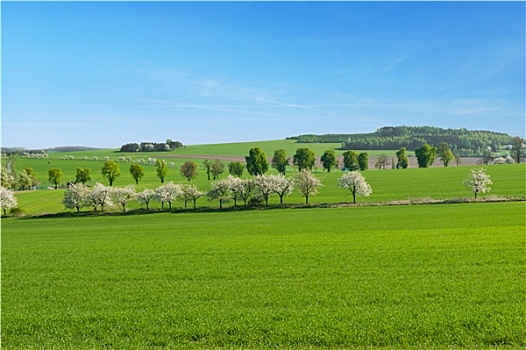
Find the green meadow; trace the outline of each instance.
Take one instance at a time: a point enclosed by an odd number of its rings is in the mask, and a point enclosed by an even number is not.
[[[258,349],[265,348],[310,349],[321,348],[456,349],[521,348],[525,347],[524,296],[526,292],[524,242],[524,202],[405,206],[286,209],[197,213],[154,213],[145,215],[15,218],[2,219],[2,349]]]
[[[99,172],[107,155],[116,160],[121,154],[110,149],[69,153],[75,160],[62,160],[67,154],[51,153],[48,159],[17,159],[13,169],[34,168],[41,190],[15,192],[23,216],[2,217],[2,348],[9,349],[489,349],[522,349],[526,347],[524,301],[525,290],[526,164],[483,166],[493,181],[492,190],[475,202],[464,203],[474,197],[462,183],[473,166],[436,167],[427,169],[383,170],[372,169],[362,172],[373,191],[370,197],[357,197],[357,205],[348,206],[353,196],[336,185],[342,171],[325,172],[314,170],[324,185],[307,207],[299,193],[286,197],[281,208],[278,196],[270,196],[268,211],[262,206],[242,211],[229,201],[221,212],[218,203],[201,198],[197,203],[198,211],[184,209],[182,202],[175,203],[172,212],[162,211],[159,203],[152,203],[148,212],[139,209],[139,203],[130,202],[126,216],[118,206],[102,216],[85,207],[79,215],[62,207],[64,188],[48,190],[47,171],[54,166],[62,169],[65,181],[74,180],[76,167],[91,168],[93,181],[108,184]],[[179,166],[188,159],[198,162],[200,175],[191,183],[206,191],[211,187],[202,166],[202,156],[241,156],[257,145],[271,156],[276,148],[285,148],[290,156],[301,145],[291,140],[217,145],[189,146],[169,153],[129,155],[134,159],[155,157],[175,162],[165,181],[189,183],[179,175]],[[160,186],[154,166],[145,165],[145,175],[135,190]],[[122,173],[113,186],[136,185],[128,172],[130,163],[120,163]],[[446,200],[452,204],[410,205],[414,203],[430,203],[434,200]],[[320,144],[317,154],[340,145]],[[291,167],[288,176],[297,172]]]
[[[276,149],[284,149],[289,156],[292,156],[298,148],[311,148],[319,157],[327,149],[335,149],[338,154],[344,153],[340,143],[298,143],[294,140],[266,140],[262,141],[240,142],[216,144],[190,145],[182,147],[170,152],[125,153],[121,153],[118,148],[114,149],[101,149],[66,153],[62,152],[54,152],[50,154],[56,157],[62,157],[66,155],[73,155],[78,158],[86,156],[90,157],[97,156],[100,158],[105,156],[116,157],[124,155],[135,157],[144,157],[153,156],[157,157],[194,155],[207,156],[247,156],[250,149],[255,147],[259,147],[265,152],[268,157],[272,157]],[[397,150],[389,151],[374,151],[367,151],[370,155],[385,154],[394,154]],[[414,155],[414,152],[408,152],[408,155]]]
[[[469,198],[473,196],[461,182],[468,177],[471,166],[421,169],[415,168],[400,170],[367,170],[362,173],[374,192],[368,197],[358,197],[358,203],[372,203],[408,200],[429,199],[443,200],[448,199]],[[491,192],[481,195],[481,198],[500,197],[512,197],[524,199],[526,192],[526,164],[512,164],[510,165],[492,165],[484,167],[493,181]],[[64,189],[56,190],[18,191],[17,196],[19,204],[25,214],[51,213],[65,211],[61,203],[63,197]],[[309,203],[316,204],[351,202],[352,198],[349,192],[337,187],[337,180],[343,174],[340,170],[329,173],[319,171],[315,174],[322,179],[324,185],[316,196],[309,198]],[[166,180],[182,184],[189,183],[196,185],[205,191],[211,187],[202,168],[196,180],[189,182],[181,177],[178,168],[169,168]],[[147,188],[155,188],[162,184],[156,176],[155,166],[145,166],[145,176],[136,187],[137,191]],[[47,160],[19,159],[17,163],[19,167],[29,165],[34,168],[38,179],[48,180],[40,174],[47,174]],[[58,163],[63,170],[65,178],[74,179],[76,166],[82,166],[82,161],[51,160],[52,163]],[[130,163],[121,163],[121,176],[115,181],[114,186],[136,185],[126,168]],[[93,180],[108,185],[107,180],[99,173],[103,163],[93,161],[84,167],[91,167]],[[299,205],[304,203],[304,198],[296,192],[284,200],[284,204]],[[208,201],[205,197],[196,201],[199,208],[218,208],[218,203]],[[268,204],[273,205],[279,204],[279,197],[272,195]],[[153,203],[151,209],[160,209],[160,203]],[[175,203],[175,208],[183,209],[183,203]],[[130,208],[139,208],[138,203],[131,203]],[[292,176],[296,171],[292,169],[287,175]],[[233,206],[233,202],[229,202],[225,206]],[[223,173],[221,178],[227,177]],[[90,211],[88,207],[83,211]]]

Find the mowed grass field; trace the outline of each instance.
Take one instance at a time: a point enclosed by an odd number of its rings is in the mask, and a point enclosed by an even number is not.
[[[455,349],[522,348],[526,347],[524,307],[526,291],[524,242],[525,202],[407,206],[287,209],[198,213],[159,213],[124,216],[90,216],[54,218],[8,218],[2,220],[2,345],[3,349],[306,349],[322,348]]]

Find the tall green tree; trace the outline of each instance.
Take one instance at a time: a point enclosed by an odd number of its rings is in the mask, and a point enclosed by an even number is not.
[[[89,168],[83,169],[82,167],[78,167],[76,170],[76,172],[75,183],[78,184],[79,183],[86,184],[86,182],[91,181],[91,169]]]
[[[344,166],[347,170],[352,171],[358,170],[359,167],[358,162],[358,153],[355,151],[350,150],[343,153],[343,160]]]
[[[144,176],[144,167],[139,164],[135,163],[130,165],[129,171],[133,179],[135,180],[136,184],[139,184],[139,180]]]
[[[116,177],[120,176],[121,172],[120,171],[120,166],[116,161],[112,160],[108,160],[106,161],[105,161],[102,168],[101,173],[104,177],[108,178],[109,182],[109,186],[111,187],[116,178]]]
[[[229,174],[233,176],[241,177],[243,175],[244,169],[245,168],[243,164],[244,163],[238,162],[240,161],[236,161],[234,162],[230,162],[228,165]]]
[[[436,155],[437,149],[425,143],[419,148],[415,150],[415,155],[417,159],[418,166],[421,168],[426,168],[433,164]]]
[[[363,171],[368,169],[368,163],[369,157],[367,152],[363,152],[359,153],[357,158],[358,164],[360,171]]]
[[[286,151],[283,149],[279,149],[275,150],[274,155],[271,162],[273,168],[275,168],[278,172],[279,173],[285,175],[286,171],[286,169],[290,164],[289,165],[289,160],[286,155]]]
[[[449,163],[453,160],[455,159],[455,157],[449,146],[446,142],[440,142],[437,146],[437,156],[441,159],[439,160],[443,163],[444,167],[448,167]]]
[[[63,176],[62,170],[59,168],[52,168],[48,170],[48,179],[50,183],[54,184],[54,188],[56,189],[58,188],[58,184],[60,183]]]
[[[157,167],[156,171],[157,175],[160,179],[161,183],[164,183],[164,180],[168,173],[168,168],[167,164],[165,160],[157,160],[156,163],[156,167]]]
[[[408,168],[408,162],[409,164],[408,158],[406,153],[406,149],[407,148],[403,147],[398,151],[396,153],[397,161],[396,168],[399,169],[401,168],[404,169]]]
[[[298,171],[307,170],[311,171],[315,164],[316,157],[314,151],[308,148],[298,148],[296,151],[295,155],[293,157],[293,165],[297,166],[298,167]]]
[[[337,160],[335,151],[332,149],[326,149],[320,159],[324,170],[327,170],[328,174],[336,165]]]
[[[269,163],[265,153],[262,149],[256,147],[249,150],[249,156],[245,156],[247,171],[253,176],[265,174],[267,172]]]

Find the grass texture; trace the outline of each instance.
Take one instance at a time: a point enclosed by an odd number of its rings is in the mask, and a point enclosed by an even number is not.
[[[524,224],[525,204],[521,203],[485,203],[413,206],[264,210],[216,213],[157,213],[146,215],[51,218],[7,218],[2,221],[2,349],[258,349],[265,348],[308,349],[325,348],[454,349],[521,348],[525,346],[524,305],[525,285]]]
[[[461,183],[467,178],[472,167],[464,166],[459,167],[394,170],[370,170],[361,172],[371,186],[373,191],[370,197],[358,197],[356,202],[381,202],[420,199],[424,198],[439,199],[473,198],[473,194]],[[513,164],[511,165],[497,165],[483,166],[493,181],[491,193],[480,194],[480,198],[495,196],[500,197],[513,197],[524,198],[526,194],[526,164]],[[62,212],[66,210],[61,203],[63,197],[64,189],[54,190],[22,191],[17,192],[18,203],[25,213],[31,215],[43,213],[51,213]],[[321,178],[324,186],[320,188],[319,194],[309,199],[309,203],[315,204],[328,203],[352,202],[352,196],[349,191],[337,187],[338,178],[342,176],[342,171],[335,171],[330,173],[316,173],[315,175]],[[210,183],[204,173],[191,183],[176,176],[178,170],[170,169],[166,181],[172,181],[183,184],[192,183],[206,191],[210,189]],[[137,192],[147,188],[154,189],[161,185],[153,167],[149,167],[145,170],[147,174],[136,188]],[[136,185],[130,175],[124,172],[115,182],[115,186]],[[306,201],[296,190],[294,194],[284,200],[285,204],[301,204]],[[209,202],[206,198],[202,198],[197,201],[197,206],[201,208],[205,207],[218,208],[218,202]],[[279,196],[271,195],[269,203],[273,205],[279,205]],[[107,185],[107,180],[103,179],[101,175],[94,174],[94,181],[99,181]],[[160,209],[160,203],[155,202],[151,204],[151,209]],[[130,203],[129,209],[138,208],[139,203]],[[174,205],[175,208],[183,208],[183,203],[179,202]],[[297,171],[290,171],[287,176],[292,176]],[[229,202],[225,206],[232,206],[234,202]],[[30,160],[34,164],[40,160]],[[83,211],[91,211],[89,207]],[[38,176],[40,170],[35,170]],[[224,173],[221,178],[226,178]],[[118,206],[114,211],[119,211]]]

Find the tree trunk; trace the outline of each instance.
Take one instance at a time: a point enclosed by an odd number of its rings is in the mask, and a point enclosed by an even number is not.
[[[306,204],[308,204],[308,195],[305,196],[306,200]]]
[[[137,186],[139,182],[138,183],[138,179],[135,179]]]
[[[196,199],[194,199],[193,201],[194,207],[194,211],[196,208]]]

